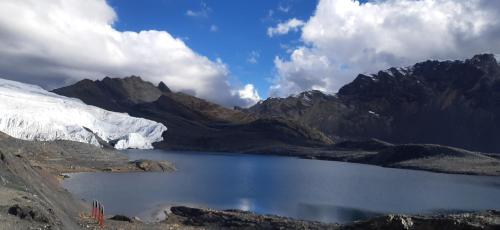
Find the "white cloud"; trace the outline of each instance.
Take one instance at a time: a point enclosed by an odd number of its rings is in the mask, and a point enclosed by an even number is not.
[[[288,13],[290,11],[291,7],[292,6],[288,5],[279,4],[277,9],[282,12],[284,13]]]
[[[254,51],[250,52],[250,53],[247,58],[247,62],[253,64],[257,64],[260,57],[260,52],[258,51]]]
[[[230,106],[244,104],[248,101],[233,93],[235,87],[229,84],[229,72],[227,66],[221,61],[213,61],[194,52],[179,38],[175,38],[167,32],[154,30],[135,32],[120,32],[112,27],[117,17],[115,12],[104,0],[89,0],[39,1],[17,0],[15,1],[0,1],[0,71],[0,77],[41,85],[46,88],[59,87],[86,78],[96,79],[106,76],[120,77],[132,75],[138,75],[154,83],[163,81],[174,90],[188,92],[197,96]]]
[[[288,33],[291,31],[297,32],[301,27],[305,25],[305,23],[299,19],[293,18],[285,22],[281,23],[280,23],[274,27],[269,27],[267,31],[268,37],[272,37],[276,35],[283,35]]]
[[[211,8],[204,2],[201,2],[199,10],[194,10],[190,9],[186,11],[186,16],[193,17],[208,17],[210,12],[211,12]]]
[[[313,88],[318,88],[334,92],[354,78],[358,73],[373,72],[395,66],[406,66],[428,59],[464,59],[478,53],[500,53],[500,1],[480,0],[461,1],[449,0],[398,0],[372,1],[364,4],[351,0],[320,0],[314,15],[303,25],[301,37],[304,45],[295,49],[288,58],[276,58],[275,63],[278,75],[271,89],[271,94],[282,96]]]
[[[238,95],[239,98],[245,99],[247,103],[241,106],[245,107],[248,107],[256,103],[261,100],[260,96],[259,96],[258,92],[252,84],[247,84],[241,89],[235,92],[234,93]]]

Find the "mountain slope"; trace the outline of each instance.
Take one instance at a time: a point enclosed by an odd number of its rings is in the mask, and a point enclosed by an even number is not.
[[[86,103],[110,110],[125,112],[137,117],[141,117],[163,123],[169,127],[169,131],[165,132],[163,137],[166,141],[156,144],[158,148],[184,150],[223,151],[235,151],[242,152],[264,148],[274,148],[280,146],[320,146],[330,144],[330,140],[320,132],[297,123],[284,119],[260,119],[237,110],[229,109],[183,93],[173,92],[163,83],[156,86],[137,77],[133,76],[125,78],[106,78],[97,81],[83,80],[73,85],[54,90],[57,94],[78,98]],[[140,89],[147,92],[138,93],[133,89]]]
[[[483,54],[464,61],[426,61],[407,68],[393,68],[370,75],[360,75],[352,82],[342,87],[336,95],[326,95],[318,91],[305,92],[292,97],[266,100],[246,110],[250,115],[264,117],[282,117],[298,121],[320,130],[329,136],[349,139],[356,138],[377,138],[397,143],[431,143],[447,145],[488,152],[500,152],[500,142],[497,141],[500,136],[500,66],[493,55]]]
[[[46,91],[39,87],[8,80],[0,79],[0,131],[17,138],[28,140],[50,141],[55,140],[68,140],[88,143],[99,146],[101,140],[114,144],[115,148],[152,148],[152,142],[162,141],[162,134],[167,128],[163,125],[146,119],[130,117],[126,114],[107,111],[93,106],[89,106],[78,100],[65,97]]]

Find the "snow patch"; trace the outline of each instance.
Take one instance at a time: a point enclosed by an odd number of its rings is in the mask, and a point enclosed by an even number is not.
[[[153,149],[152,143],[150,142],[146,139],[140,134],[136,133],[131,133],[126,136],[122,138],[116,143],[114,147],[117,149],[127,149],[131,148],[138,149]]]
[[[368,111],[368,113],[374,116],[379,117],[380,115],[372,111]]]
[[[132,117],[125,113],[112,112],[93,106],[86,105],[81,100],[61,96],[47,91],[38,86],[7,80],[0,78],[0,131],[19,139],[43,141],[66,140],[81,142],[99,146],[98,137],[107,142],[114,141],[119,145],[115,148],[152,148],[152,143],[163,140],[162,133],[168,129],[162,124],[145,119]]]

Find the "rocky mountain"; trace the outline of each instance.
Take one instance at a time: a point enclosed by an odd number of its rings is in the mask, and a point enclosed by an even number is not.
[[[73,85],[54,90],[57,94],[81,99],[85,103],[118,112],[125,112],[133,116],[149,119],[165,124],[170,129],[162,135],[166,141],[156,144],[156,147],[167,149],[217,151],[236,151],[240,152],[264,150],[268,148],[277,148],[285,146],[323,146],[331,143],[330,139],[317,130],[283,118],[259,118],[240,111],[227,108],[218,105],[180,92],[172,92],[163,82],[156,86],[149,82],[143,81],[140,77],[132,76],[125,78],[106,78],[97,81],[83,80]]]
[[[336,95],[328,95],[318,91],[309,91],[285,98],[269,98],[246,110],[249,115],[261,117],[279,117],[294,120],[320,130],[334,139],[352,139],[375,138],[396,143],[430,143],[454,146],[474,150],[490,152],[500,152],[500,92],[500,66],[494,55],[483,54],[464,61],[426,61],[407,68],[393,68],[370,75],[361,74],[352,82],[342,87]]]
[[[162,141],[162,134],[167,128],[162,124],[141,118],[137,118],[121,113],[112,112],[93,106],[86,105],[82,101],[58,95],[47,91],[37,86],[17,82],[8,80],[0,79],[0,131],[17,138],[28,140],[50,141],[55,140],[68,140],[92,144],[100,146],[102,141],[112,144],[116,149],[135,148],[152,148],[152,142]]]

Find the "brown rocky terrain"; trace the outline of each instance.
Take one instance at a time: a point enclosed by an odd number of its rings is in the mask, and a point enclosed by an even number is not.
[[[81,99],[85,103],[113,111],[126,112],[135,117],[141,117],[163,123],[168,127],[168,131],[163,134],[165,141],[155,144],[157,148],[176,150],[220,151],[244,152],[257,148],[262,149],[298,146],[324,146],[332,143],[330,139],[315,129],[283,118],[260,118],[232,109],[226,108],[210,102],[179,92],[172,92],[165,84],[161,83],[157,86],[143,80],[139,77],[133,76],[125,78],[106,78],[97,81],[83,80],[73,85],[54,90],[57,94]]]
[[[88,211],[88,205],[74,198],[64,189],[59,185],[59,181],[65,177],[61,174],[70,172],[101,171],[126,172],[135,171],[159,171],[170,172],[175,169],[171,163],[142,160],[130,163],[125,155],[111,149],[102,149],[91,145],[75,142],[66,141],[46,142],[35,142],[16,139],[0,132],[0,229],[80,229],[78,223],[81,213]]]

